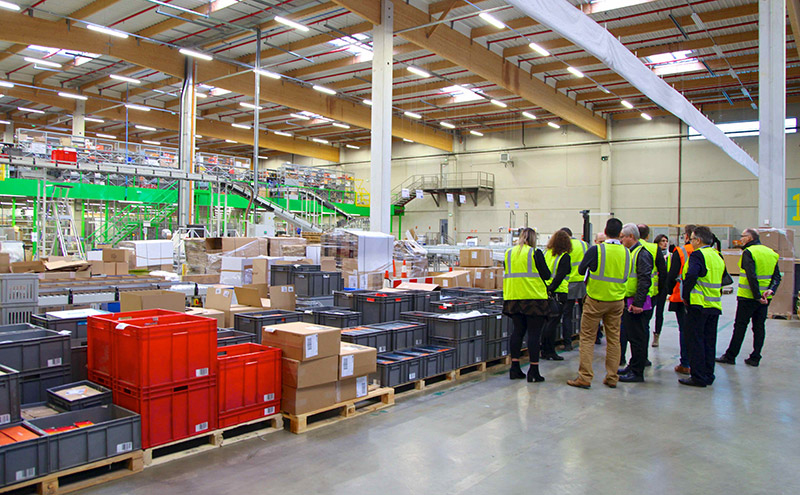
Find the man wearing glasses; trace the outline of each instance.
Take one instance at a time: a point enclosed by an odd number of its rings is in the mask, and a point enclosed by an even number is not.
[[[742,233],[743,253],[739,260],[740,273],[737,294],[737,307],[732,338],[726,352],[715,361],[719,363],[733,365],[742,345],[748,324],[752,319],[753,337],[753,351],[744,362],[748,365],[758,367],[761,359],[761,352],[765,338],[765,323],[770,302],[781,281],[781,276],[778,264],[779,256],[775,251],[761,244],[758,232],[754,229],[747,229]]]
[[[690,349],[689,354],[691,373],[690,377],[679,379],[680,384],[697,387],[705,387],[711,385],[714,380],[715,352],[718,321],[722,310],[721,297],[722,279],[726,272],[724,262],[721,256],[711,245],[714,240],[714,235],[708,227],[698,226],[690,238],[694,250],[689,257],[689,261],[684,267],[684,281],[681,295],[687,309],[686,322],[689,332]]]

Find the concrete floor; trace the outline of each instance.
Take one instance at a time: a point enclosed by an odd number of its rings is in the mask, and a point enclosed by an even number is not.
[[[736,366],[718,366],[715,386],[703,390],[679,385],[673,369],[678,351],[677,326],[673,315],[668,312],[660,348],[650,350],[654,366],[646,372],[646,384],[621,384],[614,390],[604,387],[596,375],[592,390],[574,389],[565,384],[577,371],[577,352],[566,353],[563,363],[543,362],[544,384],[509,381],[505,371],[469,377],[450,387],[398,399],[397,406],[298,436],[281,432],[147,469],[143,473],[82,492],[88,494],[189,494],[194,495],[336,493],[445,493],[672,494],[800,494],[800,384],[788,370],[797,369],[800,353],[797,343],[800,322],[768,320],[764,358],[758,369],[742,363],[752,347],[751,333]],[[725,295],[717,349],[724,352],[731,334],[736,298]],[[595,371],[601,370],[604,346],[596,346]]]

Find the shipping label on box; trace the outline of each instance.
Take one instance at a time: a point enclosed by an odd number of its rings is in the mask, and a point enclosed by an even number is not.
[[[343,379],[356,376],[368,375],[377,371],[377,348],[342,342],[340,345],[339,365],[339,379]]]

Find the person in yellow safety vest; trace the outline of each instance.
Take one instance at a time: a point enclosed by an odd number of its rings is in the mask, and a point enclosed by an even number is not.
[[[580,275],[589,274],[586,286],[587,295],[584,304],[580,332],[580,361],[578,375],[575,379],[566,381],[568,385],[586,389],[590,388],[593,377],[592,363],[594,352],[594,344],[600,320],[603,321],[607,339],[606,358],[606,376],[603,383],[610,388],[616,388],[618,379],[620,321],[623,313],[626,285],[631,269],[631,252],[621,244],[619,238],[622,228],[622,222],[618,219],[612,218],[607,221],[605,228],[606,241],[588,249],[579,267]]]
[[[559,310],[557,314],[550,314],[542,335],[542,341],[541,358],[547,360],[562,361],[563,357],[558,355],[555,348],[558,330],[561,325],[561,318],[564,313],[564,307],[567,303],[568,299],[569,276],[571,271],[571,254],[573,247],[570,237],[565,231],[559,230],[552,235],[548,243],[545,255],[545,259],[551,272],[551,277],[548,282],[549,294],[557,300]],[[564,334],[565,339],[571,339],[571,334]]]
[[[678,324],[680,353],[679,364],[673,369],[676,373],[690,375],[688,330],[685,323],[686,308],[681,295],[682,273],[694,248],[690,241],[696,227],[692,224],[684,225],[684,245],[675,249],[672,255],[667,280],[667,290],[671,292],[669,296],[669,311],[674,312]]]
[[[639,240],[640,230],[635,223],[624,224],[620,238],[624,246],[631,251],[632,260],[630,273],[626,286],[626,294],[625,307],[622,318],[622,333],[626,334],[631,346],[631,356],[630,365],[619,370],[619,381],[633,383],[644,382],[644,370],[648,361],[647,357],[649,330],[647,325],[652,315],[653,310],[652,301],[652,292],[654,264],[653,258],[648,249]]]
[[[571,260],[567,298],[560,320],[562,327],[562,334],[565,340],[565,350],[570,352],[573,348],[572,339],[580,325],[580,321],[573,321],[575,306],[577,303],[582,309],[583,300],[586,294],[584,278],[578,272],[578,268],[585,255],[589,247],[585,241],[572,237],[573,233],[571,229],[564,226],[561,230],[565,232],[571,239],[572,249],[570,255]]]
[[[504,302],[503,313],[512,319],[513,329],[510,341],[511,367],[509,373],[510,379],[527,378],[528,382],[543,382],[544,380],[539,371],[539,352],[542,330],[549,314],[548,287],[545,281],[551,279],[551,274],[542,252],[536,248],[536,232],[529,228],[524,228],[519,231],[518,245],[505,251],[503,290]],[[530,363],[527,375],[521,371],[519,363],[523,339],[526,333]]]
[[[690,377],[679,379],[680,384],[696,387],[706,387],[712,385],[715,378],[714,371],[718,321],[722,311],[721,295],[722,281],[726,273],[725,264],[719,253],[711,246],[714,241],[714,235],[708,227],[698,226],[690,239],[694,249],[684,267],[682,293],[682,298],[687,304],[686,324],[689,334]]]
[[[778,263],[779,255],[773,250],[761,244],[758,232],[754,229],[746,229],[742,234],[743,252],[739,262],[740,272],[737,293],[737,306],[732,337],[726,352],[715,361],[724,364],[735,364],[735,360],[739,353],[745,336],[748,324],[752,319],[753,337],[753,351],[744,362],[751,366],[757,367],[761,359],[761,352],[765,338],[765,325],[769,304],[782,280]]]

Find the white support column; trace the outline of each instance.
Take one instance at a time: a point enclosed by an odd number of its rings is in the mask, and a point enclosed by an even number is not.
[[[75,109],[72,115],[72,136],[85,137],[85,101],[81,100],[75,100]],[[81,139],[81,145],[83,144]]]
[[[182,89],[180,103],[180,127],[179,156],[180,170],[186,172],[194,172],[195,138],[195,117],[196,113],[195,82],[195,65],[193,59],[186,57],[185,76]],[[179,226],[186,226],[192,222],[193,214],[193,190],[191,181],[180,181],[178,200],[178,214]]]
[[[3,142],[8,143],[14,143],[14,136],[15,132],[14,125],[13,121],[7,120],[12,123],[4,125]]]
[[[612,147],[610,143],[612,139],[612,119],[608,117],[607,128],[607,138],[608,142],[601,144],[600,149],[600,177],[599,212],[608,213],[612,212],[612,203],[611,199],[612,185]],[[582,208],[590,208],[590,205],[583,205]]]
[[[392,80],[393,58],[393,5],[391,0],[382,0],[381,24],[373,27],[372,91],[371,98],[373,102],[371,118],[371,188],[370,227],[372,231],[390,233],[391,223],[391,156],[392,134]]]
[[[759,196],[758,221],[759,225],[784,229],[786,220],[785,153],[786,79],[786,5],[785,0],[759,0],[759,117],[760,125],[759,148]]]

